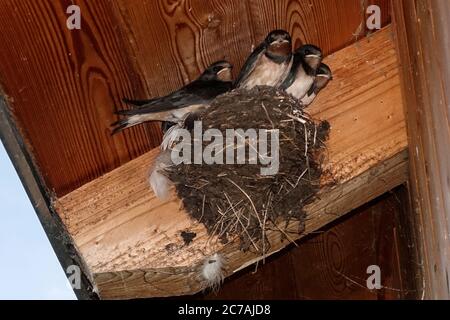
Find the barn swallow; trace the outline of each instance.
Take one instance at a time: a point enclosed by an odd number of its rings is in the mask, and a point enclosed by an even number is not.
[[[332,74],[331,70],[327,64],[321,63],[317,71],[313,84],[304,97],[300,99],[300,101],[304,107],[306,107],[311,104],[316,97],[320,90],[324,88],[332,78]]]
[[[299,99],[303,98],[313,84],[318,69],[322,60],[322,55],[321,48],[308,44],[300,47],[294,52],[294,56],[292,66],[288,75],[280,87],[296,98]]]
[[[282,84],[284,80],[287,76],[291,67],[292,61],[292,50],[291,37],[288,32],[281,30],[274,30],[268,34],[264,41],[253,51],[244,64],[235,83],[235,88],[243,88],[248,90],[256,86],[270,86],[277,87]]]
[[[182,119],[186,113],[194,112],[209,107],[209,103],[217,96],[226,92],[232,89],[232,74],[231,76],[232,65],[226,61],[218,61],[209,66],[200,77],[178,90],[166,96],[148,100],[129,100],[125,99],[124,102],[133,105],[134,109],[117,111],[116,114],[126,116],[112,125],[113,127],[112,135],[122,130],[142,123],[148,121],[164,121],[176,123]]]

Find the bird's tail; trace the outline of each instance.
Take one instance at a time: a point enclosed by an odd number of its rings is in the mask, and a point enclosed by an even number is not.
[[[119,120],[115,122],[111,125],[112,130],[111,135],[114,135],[119,132],[123,130],[144,122],[144,121],[140,119],[142,117],[136,116],[130,116]]]
[[[111,125],[112,127],[112,135],[113,135],[123,130],[148,121],[165,121],[168,117],[168,112],[161,112],[149,113],[137,114],[127,113],[123,112],[117,112],[117,114],[125,115],[124,119],[119,120]]]
[[[154,164],[151,170],[151,173],[149,178],[149,182],[152,189],[157,198],[161,200],[166,200],[169,196],[169,190],[173,183],[169,179],[165,174],[166,169],[173,165],[172,161],[170,157],[171,151],[167,150],[161,153],[156,159]]]
[[[140,107],[147,105],[150,105],[160,100],[159,98],[150,99],[146,100],[133,100],[126,98],[125,98],[121,100],[126,104],[133,106],[133,108]]]

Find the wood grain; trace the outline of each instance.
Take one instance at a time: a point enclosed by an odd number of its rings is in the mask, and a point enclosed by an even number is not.
[[[66,18],[65,11],[70,1],[2,1],[0,5],[3,43],[7,43],[0,51],[0,59],[9,63],[1,63],[0,82],[9,98],[13,113],[23,134],[28,141],[48,187],[60,194],[72,190],[74,186],[93,179],[157,145],[160,133],[153,124],[147,133],[142,127],[111,139],[108,127],[115,119],[113,112],[122,97],[131,95],[133,91],[144,92],[144,85],[138,76],[136,63],[123,44],[129,42],[125,35],[111,27],[118,24],[106,1],[81,2],[82,19],[82,30],[68,31],[65,26]],[[149,133],[153,138],[153,142],[149,141]]]
[[[407,116],[411,173],[410,181],[411,191],[411,202],[416,214],[411,221],[416,227],[416,235],[423,260],[421,264],[424,277],[418,279],[423,290],[422,298],[433,299],[450,299],[450,237],[450,167],[448,159],[450,152],[450,74],[448,67],[450,60],[450,45],[448,36],[450,12],[450,2],[443,0],[430,1],[424,0],[393,2],[398,53],[402,60],[401,76]]]
[[[187,215],[180,207],[180,201],[173,195],[169,202],[161,202],[154,197],[147,184],[148,169],[159,151],[152,151],[93,181],[65,196],[56,200],[55,206],[88,266],[103,298],[121,298],[180,295],[193,293],[201,289],[197,274],[203,260],[210,254],[218,251],[226,256],[228,268],[227,273],[231,274],[257,261],[260,257],[250,252],[244,253],[238,250],[238,243],[223,246],[216,238],[208,239],[204,226],[189,219]],[[310,110],[316,117],[330,121],[332,127],[328,148],[328,161],[326,167],[330,174],[323,180],[330,179],[338,183],[334,188],[322,190],[317,201],[307,207],[306,234],[318,229],[342,215],[404,182],[407,175],[406,135],[396,56],[391,37],[391,29],[387,28],[371,37],[328,57],[326,61],[334,71],[335,79],[319,97]],[[270,233],[271,253],[278,251],[290,243],[277,233]],[[179,233],[184,230],[193,231],[198,235],[189,246],[185,246]],[[298,230],[298,225],[292,224],[288,230]],[[292,234],[292,238],[298,238],[298,234]]]
[[[404,213],[403,205],[400,201],[404,188],[398,188],[394,192],[384,195],[357,209],[326,227],[298,242],[298,247],[292,246],[288,249],[267,259],[266,264],[259,266],[256,273],[253,269],[237,274],[229,278],[217,293],[200,294],[194,297],[200,299],[238,300],[243,299],[259,300],[264,299],[293,299],[308,300],[312,299],[367,300],[382,300],[407,299],[416,294],[416,289],[410,279],[414,275],[404,276],[405,271],[409,270],[412,260],[402,258],[402,253],[408,251],[409,242],[401,240],[398,235],[399,223],[397,217]],[[367,269],[371,265],[380,266],[382,288],[378,290],[369,290],[366,285]]]
[[[362,21],[360,0],[210,0],[162,0],[146,1],[130,0],[62,1],[6,0],[0,2],[0,42],[0,85],[6,95],[16,121],[33,154],[48,189],[62,196],[150,150],[159,144],[161,136],[158,124],[150,124],[131,129],[114,137],[110,137],[109,125],[117,119],[113,114],[114,110],[126,108],[121,102],[122,97],[143,98],[166,94],[195,78],[211,61],[226,58],[236,65],[235,74],[254,46],[261,41],[270,29],[282,27],[292,31],[296,45],[305,42],[313,42],[323,47],[324,52],[331,53],[354,41],[353,33]],[[66,8],[74,3],[80,5],[82,17],[81,30],[69,31],[66,27]],[[389,0],[375,0],[382,8],[384,25],[389,21]]]

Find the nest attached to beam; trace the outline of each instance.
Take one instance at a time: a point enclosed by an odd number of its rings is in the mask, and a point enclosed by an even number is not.
[[[220,130],[225,137],[226,129],[263,129],[268,130],[279,129],[279,169],[276,175],[261,175],[261,164],[215,164],[211,165],[181,164],[172,168],[167,174],[174,184],[187,212],[194,218],[205,225],[210,235],[217,236],[225,243],[240,237],[241,249],[255,251],[263,255],[270,249],[270,242],[267,237],[267,230],[278,231],[290,241],[290,234],[295,233],[299,234],[304,231],[305,211],[304,206],[313,201],[320,187],[320,178],[322,173],[321,164],[324,158],[325,143],[328,137],[329,125],[327,121],[317,123],[299,107],[298,101],[282,91],[267,87],[258,87],[251,90],[235,90],[216,98],[209,109],[199,116],[204,130],[214,128]],[[287,230],[288,223],[297,220],[300,226],[299,230]],[[204,149],[211,142],[203,142]]]

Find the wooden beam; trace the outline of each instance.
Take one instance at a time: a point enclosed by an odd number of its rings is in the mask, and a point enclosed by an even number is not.
[[[4,97],[0,93],[0,139],[4,146],[15,168],[41,224],[63,269],[67,276],[72,275],[67,272],[69,266],[79,266],[82,273],[80,281],[80,287],[74,290],[77,298],[94,300],[98,298],[89,279],[86,275],[88,271],[74,246],[71,238],[64,226],[60,218],[51,207],[50,192],[45,186],[34,161],[11,117],[10,110]]]
[[[239,243],[232,243],[225,246],[214,238],[209,238],[203,225],[191,220],[181,208],[180,202],[174,194],[169,201],[162,202],[155,198],[149,188],[147,180],[149,169],[159,150],[152,151],[91,182],[61,198],[55,200],[54,205],[72,236],[91,273],[101,298],[125,298],[170,296],[196,293],[201,289],[198,277],[199,269],[207,256],[220,251],[227,259],[227,276],[262,259],[255,254],[238,250]],[[307,208],[308,216],[305,235],[321,227],[346,213],[406,181],[407,171],[406,134],[395,49],[391,39],[391,28],[386,28],[370,37],[327,57],[326,61],[334,71],[334,79],[310,109],[314,116],[328,120],[332,125],[328,149],[329,158],[325,169],[329,171],[322,182],[337,181],[337,186],[322,189],[318,199]],[[271,254],[282,249],[290,243],[276,233],[270,233]],[[183,230],[195,231],[196,237],[191,244],[185,245],[180,235]],[[296,231],[297,225],[293,224],[289,227]],[[295,240],[300,237],[292,235]]]
[[[403,227],[396,218],[405,215],[403,198],[408,192],[403,185],[392,191],[354,210],[337,222],[319,230],[312,236],[299,242],[299,248],[290,248],[267,259],[264,265],[260,264],[257,272],[245,272],[234,276],[222,285],[220,291],[196,295],[195,298],[211,300],[262,300],[266,299],[301,300],[329,299],[348,300],[370,300],[375,299],[384,300],[415,299],[415,272],[410,272],[413,260],[407,255],[409,243]],[[370,290],[364,285],[367,278],[367,267],[371,265],[378,265],[382,273],[381,280],[382,290]]]
[[[432,299],[450,299],[450,163],[449,159],[450,149],[450,44],[448,34],[450,27],[450,2],[446,0],[403,0],[393,2],[393,15],[395,19],[395,25],[398,53],[402,60],[401,71],[402,85],[407,118],[411,173],[410,180],[411,203],[415,213],[413,224],[416,230],[417,243],[422,260],[423,278],[418,277],[419,287],[424,289],[421,298]]]

